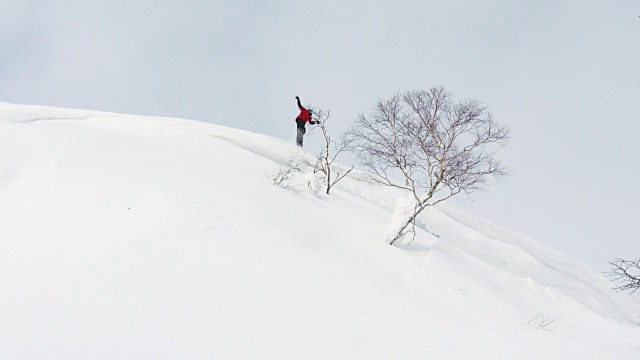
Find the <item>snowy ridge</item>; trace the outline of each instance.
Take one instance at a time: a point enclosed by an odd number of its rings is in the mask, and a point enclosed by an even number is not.
[[[523,235],[502,228],[444,203],[420,215],[415,242],[389,247],[384,236],[404,195],[395,190],[365,184],[356,172],[335,186],[330,196],[307,191],[307,174],[296,175],[297,193],[275,186],[264,176],[295,155],[308,156],[286,141],[197,121],[0,103],[0,263],[0,317],[0,358],[152,358],[383,359],[401,358],[478,359],[637,359],[640,354],[640,306],[625,295],[613,293],[607,280],[584,264]],[[555,319],[548,329],[539,319]]]
[[[600,274],[595,272],[585,264],[550,248],[530,238],[461,212],[453,207],[446,204],[439,207],[440,211],[457,223],[467,227],[470,236],[466,237],[446,231],[446,227],[439,226],[439,222],[436,215],[424,218],[429,228],[436,232],[441,231],[445,238],[467,253],[492,265],[519,276],[529,278],[544,287],[553,287],[589,307],[603,316],[624,318],[640,325],[640,313],[637,303],[627,296],[612,295],[611,283]]]

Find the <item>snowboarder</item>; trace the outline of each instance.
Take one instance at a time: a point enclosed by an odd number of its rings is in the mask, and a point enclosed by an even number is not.
[[[298,96],[296,96],[297,103],[299,108],[301,112],[296,118],[297,130],[297,135],[296,140],[297,146],[302,147],[303,145],[303,137],[306,131],[305,126],[307,122],[312,125],[319,124],[319,121],[312,120],[312,116],[313,114],[311,109],[307,109],[302,106],[300,100]]]

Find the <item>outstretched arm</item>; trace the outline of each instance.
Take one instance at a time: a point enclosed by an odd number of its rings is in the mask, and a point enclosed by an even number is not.
[[[296,96],[297,104],[299,108],[301,111],[304,110],[304,107],[302,107],[300,100],[298,96]]]

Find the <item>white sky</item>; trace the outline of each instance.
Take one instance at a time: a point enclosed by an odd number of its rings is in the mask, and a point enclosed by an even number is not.
[[[0,101],[192,118],[289,139],[294,137],[295,94],[307,103],[333,111],[332,129],[336,134],[347,128],[359,113],[368,111],[377,99],[401,91],[441,85],[458,97],[475,97],[491,108],[496,120],[511,127],[511,141],[501,155],[513,174],[508,181],[458,204],[494,222],[527,235],[590,264],[602,272],[613,257],[640,258],[640,236],[636,235],[640,177],[640,2],[628,0],[509,1],[505,0],[467,1],[394,0],[390,1],[331,1],[89,0],[3,0],[0,10]],[[319,144],[311,135],[304,146],[311,151]]]

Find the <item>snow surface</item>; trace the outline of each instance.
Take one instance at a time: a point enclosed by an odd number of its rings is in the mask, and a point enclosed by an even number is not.
[[[306,183],[318,181],[307,173],[298,174],[289,181],[290,190],[274,185],[268,176],[292,158],[308,156],[287,141],[196,121],[0,103],[0,359],[567,359],[640,359],[640,306],[624,294],[613,293],[609,282],[584,264],[531,239],[497,226],[445,203],[420,215],[416,239],[392,246],[386,242],[392,219],[408,204],[401,192],[364,183],[355,172],[335,186],[330,196],[310,190]]]

